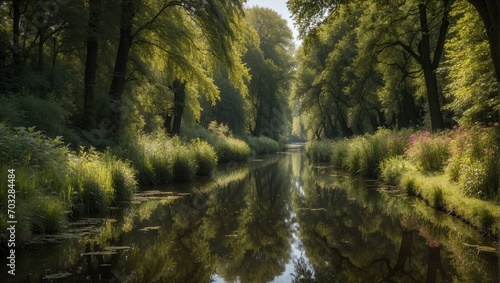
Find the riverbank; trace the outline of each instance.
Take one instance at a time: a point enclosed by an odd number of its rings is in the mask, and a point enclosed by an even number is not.
[[[13,180],[0,183],[0,212],[0,243],[7,244],[7,220],[16,221],[16,237],[18,246],[29,240],[33,234],[56,233],[67,227],[68,220],[89,216],[98,216],[120,201],[128,201],[141,186],[162,185],[174,182],[190,182],[201,176],[211,175],[218,163],[247,161],[252,155],[281,150],[285,145],[264,137],[237,138],[221,125],[215,125],[211,132],[205,129],[197,131],[203,137],[188,136],[171,138],[162,133],[144,134],[126,138],[118,145],[100,151],[92,147],[88,148],[81,147],[78,151],[71,150],[60,138],[50,138],[32,128],[12,128],[0,123],[0,143],[2,147],[0,158],[2,180]],[[6,199],[15,197],[15,202],[8,203]]]
[[[500,151],[498,142],[500,126],[490,127],[457,128],[453,130],[432,134],[426,131],[413,132],[406,130],[397,132],[382,129],[371,135],[366,135],[338,141],[310,141],[306,147],[307,156],[314,162],[329,162],[335,167],[366,178],[377,178],[392,187],[423,199],[428,205],[461,219],[489,237],[498,238],[500,223],[499,219],[498,190],[500,166]]]

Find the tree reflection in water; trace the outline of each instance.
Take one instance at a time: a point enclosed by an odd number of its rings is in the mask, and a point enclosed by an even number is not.
[[[454,281],[479,282],[496,282],[498,271],[495,261],[491,260],[491,254],[480,253],[472,254],[463,242],[472,238],[479,239],[477,234],[447,216],[443,216],[415,200],[407,200],[401,196],[395,197],[388,193],[382,193],[366,188],[365,181],[340,175],[331,176],[332,170],[308,169],[302,172],[303,183],[300,189],[296,187],[293,194],[293,207],[297,212],[297,221],[300,227],[299,232],[308,260],[302,259],[295,260],[294,282],[450,282]],[[468,256],[469,261],[455,261]]]
[[[367,188],[366,181],[339,174],[330,168],[306,166],[301,152],[272,155],[259,162],[251,162],[245,166],[227,166],[230,170],[218,172],[213,182],[196,186],[192,194],[175,199],[151,200],[129,206],[117,216],[117,222],[106,222],[99,233],[84,241],[72,241],[60,246],[19,256],[19,273],[26,274],[26,270],[39,275],[29,282],[39,282],[44,273],[71,272],[71,281],[114,282],[209,282],[213,281],[240,282],[405,282],[496,282],[498,274],[498,254],[479,251],[476,246],[490,244],[475,231],[452,218],[430,209],[418,201],[404,196],[394,196],[394,192],[379,192],[373,184]],[[93,243],[93,251],[98,252],[110,246],[122,246],[131,247],[114,254],[80,255],[91,248],[84,247],[87,242]],[[32,264],[35,257],[44,264]],[[17,282],[25,282],[25,277],[19,276]]]

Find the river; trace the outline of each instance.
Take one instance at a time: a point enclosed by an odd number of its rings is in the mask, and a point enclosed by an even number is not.
[[[212,178],[191,183],[143,191],[130,203],[123,203],[111,210],[105,218],[89,218],[70,225],[67,231],[57,237],[42,237],[43,244],[30,247],[17,255],[16,277],[8,276],[5,267],[1,268],[0,282],[264,282],[499,282],[499,266],[497,245],[457,219],[427,207],[423,202],[373,181],[360,179],[334,170],[328,166],[312,166],[306,159],[300,146],[286,152],[269,155],[241,164],[222,164]]]

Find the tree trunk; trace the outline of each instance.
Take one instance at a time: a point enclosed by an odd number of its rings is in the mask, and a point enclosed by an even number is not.
[[[97,34],[99,15],[100,17],[99,0],[89,0],[89,17],[88,26],[89,30],[87,36],[87,43],[86,41],[87,48],[85,69],[84,82],[84,122],[84,128],[88,130],[92,128],[93,121],[92,112],[94,94],[96,82],[97,65],[98,45]]]
[[[500,0],[468,0],[468,2],[472,4],[478,12],[483,22],[487,34],[491,57],[494,68],[497,84],[497,91],[499,99],[500,97]],[[500,190],[500,184],[499,187]]]
[[[419,47],[420,63],[423,69],[429,107],[429,112],[431,120],[431,126],[433,131],[440,130],[444,127],[440,104],[436,73],[435,72],[439,64],[443,46],[444,48],[444,38],[446,34],[449,22],[448,21],[448,12],[444,10],[443,14],[438,42],[434,54],[434,60],[431,59],[430,42],[426,6],[425,4],[419,4],[419,10],[421,34],[422,35]],[[444,1],[445,5],[445,9],[447,1]]]
[[[14,90],[16,90],[18,86],[18,81],[21,74],[21,66],[22,62],[21,57],[21,49],[19,40],[20,38],[20,30],[21,14],[21,10],[20,6],[22,1],[18,0],[13,0],[13,24],[12,29],[13,43],[12,48],[13,64],[14,86]]]
[[[116,135],[120,127],[120,114],[121,98],[123,93],[125,82],[125,77],[127,69],[127,65],[128,57],[132,42],[133,37],[132,32],[133,21],[136,13],[136,8],[133,0],[121,0],[121,14],[120,33],[119,44],[116,57],[114,71],[109,94],[111,102],[110,115],[110,119],[112,124],[110,130],[112,135]]]
[[[180,135],[181,122],[185,101],[185,91],[186,81],[182,81],[182,83],[179,79],[175,79],[172,85],[172,89],[174,94],[174,108],[173,119],[172,130],[170,134],[171,136]]]

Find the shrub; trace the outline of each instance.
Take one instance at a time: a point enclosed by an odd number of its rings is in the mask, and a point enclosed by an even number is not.
[[[217,164],[218,159],[214,148],[207,142],[199,139],[191,140],[191,149],[193,152],[198,166],[197,175],[209,175],[215,168]]]
[[[418,195],[418,185],[416,180],[412,177],[406,177],[402,179],[401,184],[402,188],[407,194],[415,196]]]
[[[392,156],[383,160],[380,164],[380,178],[385,182],[390,185],[398,185],[404,173],[408,169],[405,165],[405,160],[400,156]]]
[[[201,127],[197,127],[193,130],[184,130],[183,135],[188,139],[194,139],[198,138],[207,141],[215,150],[219,162],[240,161],[245,161],[251,156],[251,150],[248,144],[243,140],[233,137],[229,127],[223,124],[217,124],[214,120],[208,125],[208,130]]]
[[[332,142],[327,140],[324,140],[320,141],[311,141],[306,144],[306,148],[305,148],[307,156],[313,161],[311,162],[330,162],[331,158]]]
[[[432,188],[431,198],[432,204],[435,208],[442,209],[443,209],[447,206],[445,206],[445,201],[443,189],[440,186],[436,185]]]
[[[31,231],[37,233],[53,233],[61,230],[67,222],[64,205],[59,198],[46,196],[44,197],[34,198],[24,205],[23,206],[23,210],[25,210]]]
[[[343,139],[339,141],[335,143],[334,143],[331,155],[331,160],[333,164],[334,167],[340,169],[348,169],[346,162],[346,160],[348,152],[349,140],[345,139]]]
[[[251,152],[250,148],[247,143],[241,140],[231,137],[219,137],[219,139],[216,143],[214,147],[218,157],[219,162],[239,161],[243,161],[247,160],[250,156]]]
[[[277,152],[284,149],[283,146],[285,144],[280,144],[280,143],[268,137],[262,136],[256,137],[252,136],[248,136],[244,138],[252,150],[255,154],[270,153]]]
[[[172,152],[173,158],[172,172],[173,180],[178,181],[189,181],[193,180],[197,172],[197,162],[194,152],[190,150],[187,146],[183,145],[177,145]]]
[[[378,170],[379,162],[387,155],[387,151],[384,146],[381,136],[369,136],[368,135],[361,137],[357,137],[350,140],[347,154],[346,163],[348,170],[352,173],[359,174],[365,177],[374,177],[378,175]]]
[[[422,170],[428,172],[435,172],[442,171],[451,154],[449,149],[449,145],[451,138],[445,135],[439,135],[433,136],[427,131],[425,132],[411,135],[409,147],[407,148],[406,153],[413,161],[415,161]]]
[[[499,136],[498,127],[486,128],[475,127],[468,129],[458,128],[454,133],[453,142],[450,144],[452,155],[446,167],[446,172],[450,180],[457,182],[461,191],[464,195],[491,199],[495,201],[498,197],[498,188],[500,167],[499,163],[500,157],[500,146],[498,143]]]

